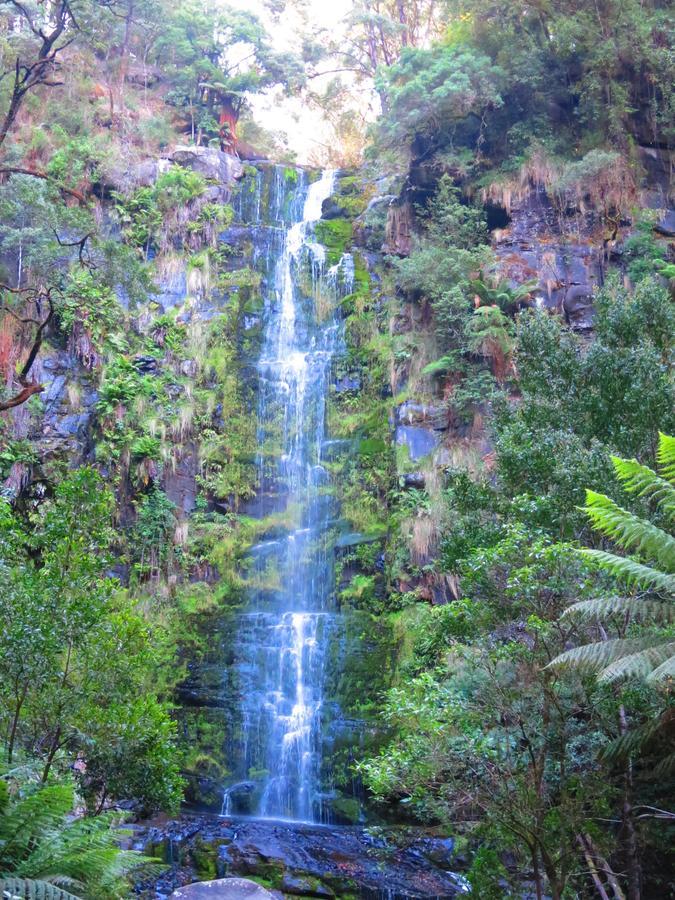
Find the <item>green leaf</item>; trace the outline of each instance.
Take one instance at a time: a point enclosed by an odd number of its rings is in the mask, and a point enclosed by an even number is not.
[[[585,623],[603,620],[612,615],[619,615],[632,621],[647,621],[667,624],[675,621],[675,605],[631,597],[608,597],[588,600],[575,603],[565,610],[561,618]]]
[[[621,507],[608,497],[587,489],[585,511],[595,529],[615,541],[623,550],[632,550],[656,561],[669,573],[675,572],[675,538],[647,520],[638,517]]]
[[[675,592],[675,576],[660,571],[631,559],[599,550],[584,548],[578,552],[592,559],[609,572],[629,584],[646,590],[650,589],[671,594]]]

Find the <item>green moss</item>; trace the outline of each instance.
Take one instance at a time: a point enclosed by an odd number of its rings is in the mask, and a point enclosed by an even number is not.
[[[332,219],[330,220],[320,220],[315,227],[315,235],[318,241],[326,247],[328,265],[336,265],[351,245],[353,234],[353,226],[351,222],[344,219]]]
[[[207,881],[217,878],[217,851],[214,846],[197,839],[191,850],[191,855],[194,866],[201,880]]]

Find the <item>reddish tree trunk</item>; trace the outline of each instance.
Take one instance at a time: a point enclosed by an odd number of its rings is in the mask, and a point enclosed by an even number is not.
[[[220,144],[223,151],[235,152],[237,143],[237,135],[238,113],[230,99],[224,99],[221,105],[221,109],[219,118],[220,132]]]

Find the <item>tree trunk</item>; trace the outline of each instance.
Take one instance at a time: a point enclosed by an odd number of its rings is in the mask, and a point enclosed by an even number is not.
[[[124,87],[128,70],[131,35],[131,28],[134,12],[134,0],[129,0],[127,14],[124,19],[124,35],[122,45],[120,49],[120,59],[117,82],[117,90],[120,110],[124,111]]]
[[[629,759],[626,764],[624,776],[624,791],[622,809],[623,828],[625,835],[624,847],[625,845],[628,880],[628,900],[641,900],[641,871],[639,859],[638,841],[633,817],[632,798],[633,777],[631,760]],[[620,731],[622,736],[626,734],[628,730],[625,708],[622,704],[619,709]]]
[[[544,896],[543,888],[542,875],[539,862],[539,856],[536,847],[531,850],[533,872],[534,876],[537,900],[543,900]]]
[[[49,752],[41,778],[42,783],[46,783],[56,754],[60,746],[61,726],[59,725],[52,740]]]
[[[26,698],[29,685],[25,684],[20,697],[17,697],[17,699],[11,726],[8,743],[7,756],[8,764],[12,764],[15,743],[21,709]]]
[[[598,873],[597,867],[588,847],[587,847],[584,839],[581,835],[577,835],[577,841],[581,849],[593,881],[601,900],[610,900],[609,896],[606,891],[603,883]]]

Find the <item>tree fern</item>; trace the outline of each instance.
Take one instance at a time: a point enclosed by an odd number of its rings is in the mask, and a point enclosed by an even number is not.
[[[667,478],[661,476],[648,467],[640,464],[636,459],[628,460],[616,457],[611,457],[617,477],[626,491],[641,497],[646,497],[656,500],[664,514],[671,520],[675,518],[675,488]]]
[[[657,452],[657,460],[662,476],[675,486],[675,437],[660,433],[659,438],[659,444]]]
[[[98,900],[119,895],[119,882],[130,871],[151,861],[134,851],[122,851],[118,845],[122,834],[116,827],[118,819],[113,813],[67,821],[73,807],[74,793],[72,785],[27,786],[25,796],[10,797],[5,781],[0,783],[0,827],[0,879],[20,885],[24,893],[17,893],[16,897],[42,897],[38,890],[44,890],[44,900],[68,900],[73,897],[85,900]]]
[[[647,621],[668,624],[675,621],[675,608],[672,604],[650,600],[637,600],[632,597],[603,597],[584,601],[578,602],[569,607],[562,615],[562,619],[570,619],[580,623],[593,623],[607,618],[614,615],[620,616],[623,621]]]
[[[622,624],[643,627],[647,624],[670,625],[675,619],[675,607],[672,602],[675,591],[675,537],[652,522],[634,515],[603,494],[587,491],[586,513],[595,529],[615,541],[620,549],[632,552],[637,559],[595,549],[585,549],[580,551],[626,585],[653,592],[658,597],[614,597],[575,603],[564,613],[564,617],[587,623],[599,623],[620,615]],[[555,667],[571,667],[596,672],[600,682],[611,682],[621,679],[636,678],[656,685],[675,678],[675,641],[651,629],[645,629],[639,638],[621,638],[588,644],[562,653],[550,664]],[[660,469],[658,473],[634,460],[613,458],[615,472],[627,493],[652,500],[665,517],[672,521],[675,505],[675,439],[661,433],[657,457]]]
[[[588,490],[586,494],[586,505],[584,509],[594,528],[606,536],[614,540],[621,549],[631,551],[655,560],[669,573],[675,572],[675,538],[652,523],[633,514],[622,508],[607,496]]]
[[[652,590],[666,594],[672,594],[675,590],[675,576],[661,571],[650,566],[640,563],[635,560],[595,549],[584,549],[579,552],[591,559],[593,559],[611,574],[631,587],[635,587],[645,590]]]
[[[70,893],[48,882],[12,877],[0,878],[0,900],[81,900],[78,896]]]

